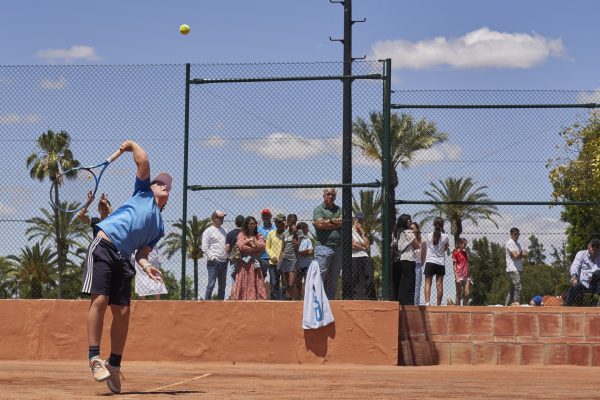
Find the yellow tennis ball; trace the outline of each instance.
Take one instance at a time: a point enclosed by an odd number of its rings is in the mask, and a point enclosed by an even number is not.
[[[187,35],[190,31],[190,26],[186,24],[182,24],[179,28],[180,33],[184,35]]]

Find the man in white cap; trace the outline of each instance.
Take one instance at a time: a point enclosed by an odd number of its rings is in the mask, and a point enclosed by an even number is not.
[[[218,287],[217,300],[224,300],[227,274],[227,270],[228,260],[225,248],[227,232],[222,226],[226,214],[222,210],[217,210],[212,213],[212,225],[203,232],[201,248],[207,259],[208,279],[204,300],[211,300],[214,287],[218,280]]]
[[[130,309],[131,282],[136,272],[131,261],[131,255],[135,253],[135,259],[147,275],[156,282],[162,282],[162,273],[148,261],[148,255],[164,234],[164,227],[161,212],[168,201],[172,185],[172,177],[166,173],[161,173],[151,180],[150,167],[147,154],[138,144],[132,141],[125,141],[120,147],[121,152],[132,152],[137,169],[133,196],[106,218],[97,224],[99,231],[88,248],[85,261],[82,293],[91,295],[91,300],[87,321],[89,366],[96,381],[106,381],[109,389],[115,393],[121,393],[120,364],[128,332]],[[109,304],[113,318],[111,328],[111,353],[109,359],[105,361],[100,358],[100,345],[105,311]]]

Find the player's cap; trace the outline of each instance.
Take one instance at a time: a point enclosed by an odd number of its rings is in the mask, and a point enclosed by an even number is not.
[[[276,220],[274,221],[278,221],[285,222],[286,220],[286,216],[284,214],[280,213],[276,215],[274,219]]]
[[[168,191],[170,192],[172,187],[172,183],[173,179],[172,178],[168,173],[162,172],[155,177],[154,178],[151,183],[160,182],[166,185]]]
[[[220,210],[215,210],[212,214],[212,218],[214,218],[219,217],[219,218],[227,216],[225,215],[227,214]]]
[[[362,212],[359,212],[355,213],[355,218],[358,219],[364,220],[365,218],[365,214]]]
[[[536,306],[541,306],[542,304],[542,296],[538,295],[537,295],[533,297],[532,300]]]
[[[266,208],[261,211],[261,215],[266,215],[264,214],[271,215],[272,215],[271,211],[268,209]]]

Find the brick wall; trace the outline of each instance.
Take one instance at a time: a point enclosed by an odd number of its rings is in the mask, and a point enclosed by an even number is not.
[[[561,365],[600,366],[600,309],[591,308],[534,307],[404,307],[400,313],[398,365],[473,364],[504,365]]]

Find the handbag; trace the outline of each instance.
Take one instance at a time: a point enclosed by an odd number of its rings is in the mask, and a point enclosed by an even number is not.
[[[228,256],[229,261],[233,263],[237,263],[241,258],[241,252],[236,243],[232,248]]]

